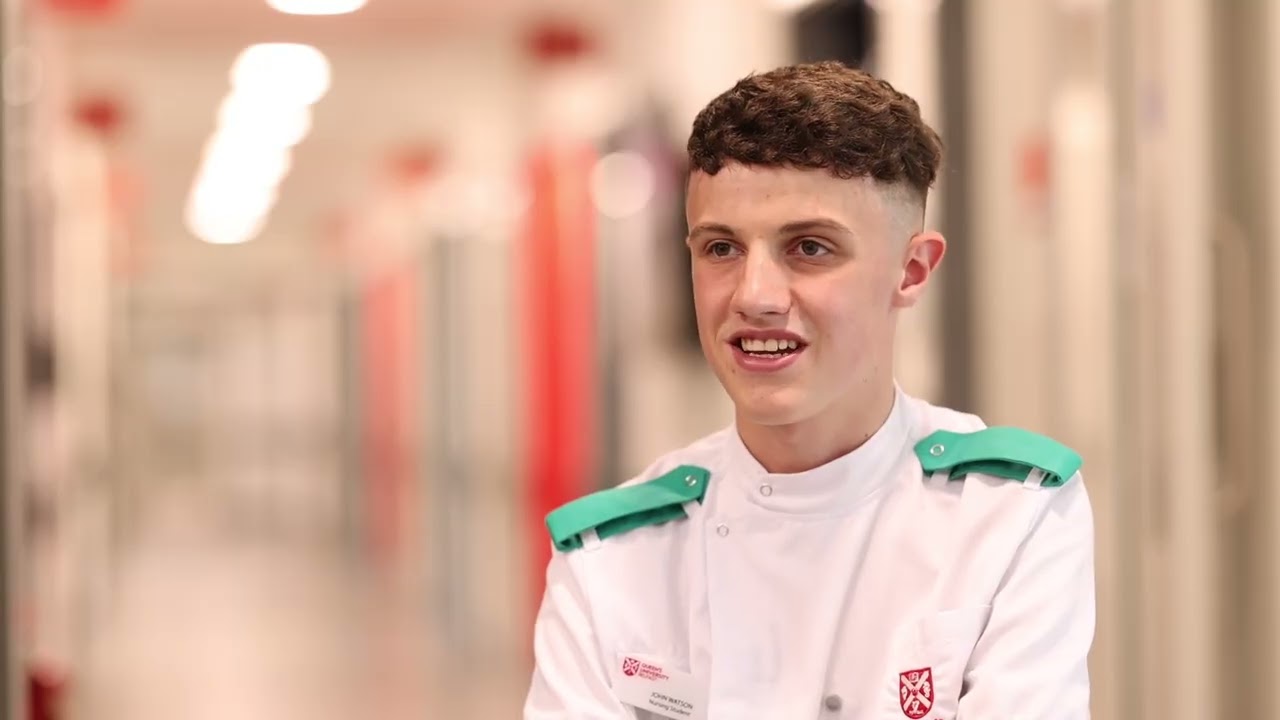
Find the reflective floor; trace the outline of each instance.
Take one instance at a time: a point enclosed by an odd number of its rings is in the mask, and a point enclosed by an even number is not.
[[[434,637],[423,589],[375,580],[367,562],[298,534],[251,528],[222,506],[189,490],[173,492],[157,506],[122,562],[74,697],[71,717],[87,720],[283,720],[469,718],[517,718],[527,675],[516,669],[468,668],[453,661]]]

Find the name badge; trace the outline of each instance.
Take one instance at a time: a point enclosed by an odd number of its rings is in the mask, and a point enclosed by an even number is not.
[[[681,672],[661,663],[649,661],[633,655],[619,654],[613,672],[615,693],[622,702],[672,720],[704,720],[706,716],[707,692],[705,686],[688,673]]]

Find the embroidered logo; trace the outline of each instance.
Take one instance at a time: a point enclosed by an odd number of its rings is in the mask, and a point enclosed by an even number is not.
[[[925,717],[932,707],[934,702],[934,692],[931,668],[924,668],[900,673],[899,677],[900,695],[900,705],[904,714],[913,720],[919,720]]]
[[[664,681],[671,679],[662,667],[627,656],[622,656],[622,672],[624,676],[641,680]]]

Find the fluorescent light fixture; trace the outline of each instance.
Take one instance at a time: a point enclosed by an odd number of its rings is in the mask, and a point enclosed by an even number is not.
[[[235,93],[265,104],[288,105],[310,105],[319,100],[329,88],[331,71],[327,57],[313,46],[293,43],[266,43],[249,46],[234,61],[231,71],[231,83]]]
[[[815,0],[768,0],[768,5],[777,10],[785,12],[798,12],[815,3]]]
[[[261,232],[267,216],[277,200],[278,185],[291,167],[291,154],[287,148],[269,148],[258,144],[238,142],[234,136],[217,134],[206,146],[203,162],[188,200],[185,219],[190,230],[204,241],[217,244],[233,244],[248,241]]]
[[[206,146],[199,181],[213,181],[225,178],[232,184],[253,188],[274,188],[292,168],[292,153],[286,148],[255,142],[251,137],[220,134],[214,136]]]
[[[193,195],[187,203],[185,218],[188,228],[200,239],[213,244],[238,244],[256,237],[264,228],[268,214],[275,201],[275,192],[255,194],[232,193],[226,188],[218,188],[206,185]]]
[[[274,9],[283,13],[303,15],[333,15],[351,13],[366,5],[366,0],[267,0],[267,4]]]
[[[189,229],[200,239],[210,244],[227,245],[239,244],[249,241],[261,233],[265,226],[265,216],[240,217],[230,216],[206,216],[197,219],[189,215],[187,220]]]
[[[311,106],[329,90],[330,66],[324,55],[313,46],[289,43],[267,43],[249,46],[236,57],[230,72],[232,90],[217,109],[217,130],[205,145],[201,163],[186,203],[184,218],[189,229],[202,240],[216,244],[236,244],[255,238],[262,230],[277,199],[279,185],[292,167],[292,147],[298,144],[311,129]]]
[[[266,102],[262,99],[232,93],[225,98],[218,111],[218,134],[250,138],[260,144],[282,147],[291,147],[299,143],[311,129],[311,111],[308,105],[286,105]]]
[[[193,208],[203,214],[235,216],[252,216],[265,213],[273,207],[278,198],[278,188],[247,188],[223,182],[211,181],[200,183],[189,198]]]

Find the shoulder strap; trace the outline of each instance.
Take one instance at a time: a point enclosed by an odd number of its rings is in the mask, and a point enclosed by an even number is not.
[[[970,433],[936,431],[916,444],[914,450],[926,473],[949,471],[950,479],[959,479],[970,473],[985,474],[1022,482],[1032,470],[1039,469],[1045,474],[1041,486],[1054,487],[1064,485],[1082,466],[1081,457],[1070,448],[1046,436],[1015,427],[992,427]]]
[[[582,547],[581,534],[589,530],[595,530],[600,540],[641,527],[659,524],[684,517],[683,504],[692,501],[702,502],[710,476],[710,471],[697,466],[683,465],[657,478],[638,484],[599,491],[570,502],[551,512],[546,518],[546,525],[556,548],[566,552]]]

